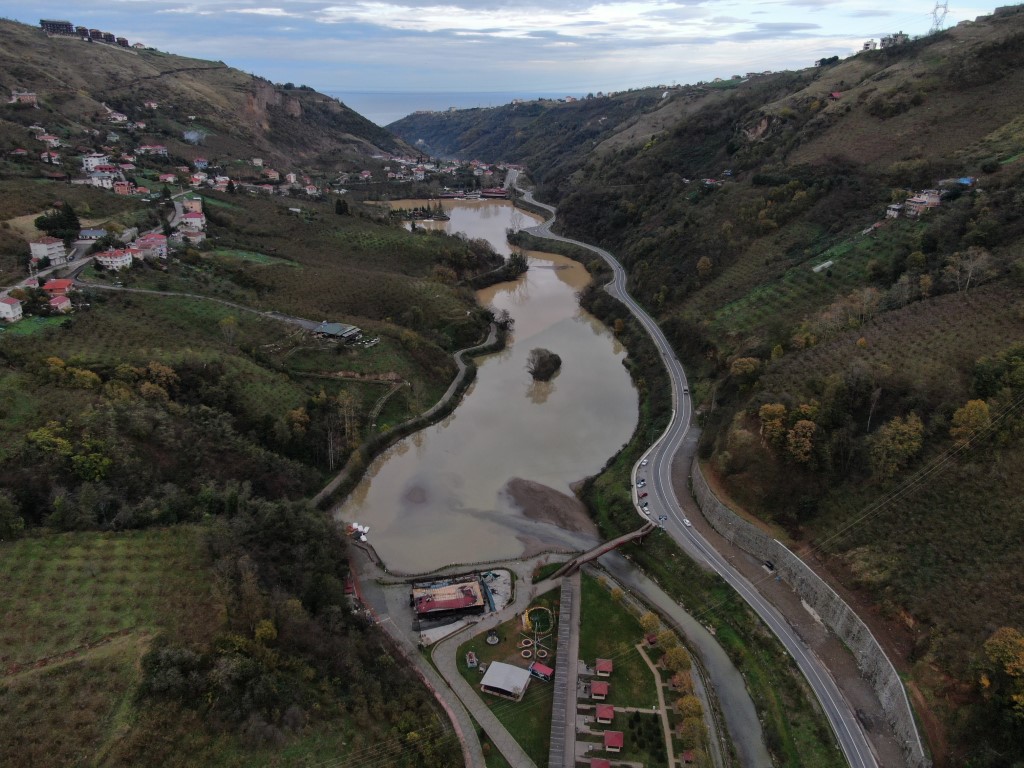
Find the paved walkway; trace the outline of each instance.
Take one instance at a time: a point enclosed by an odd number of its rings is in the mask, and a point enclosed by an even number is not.
[[[576,726],[579,632],[581,593],[581,578],[578,571],[572,575],[563,579],[560,597],[560,614],[558,632],[555,677],[553,683],[553,705],[548,768],[572,768],[575,764],[575,746]]]

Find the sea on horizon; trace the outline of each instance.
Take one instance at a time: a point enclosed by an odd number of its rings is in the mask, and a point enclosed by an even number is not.
[[[383,127],[417,111],[443,111],[453,107],[457,109],[498,106],[508,104],[517,99],[532,100],[542,98],[564,98],[568,96],[580,97],[586,94],[567,92],[530,93],[524,92],[392,92],[324,90],[326,94],[334,97],[379,126]]]

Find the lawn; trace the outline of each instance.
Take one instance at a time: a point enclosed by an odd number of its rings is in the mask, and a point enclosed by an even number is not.
[[[594,578],[585,574],[583,578],[579,658],[591,666],[597,658],[611,658],[615,664],[608,701],[618,707],[638,707],[648,709],[657,705],[656,686],[650,670],[634,646],[642,640],[644,634],[636,617],[621,603],[613,600],[609,591]]]
[[[553,690],[552,684],[533,679],[523,699],[519,702],[512,702],[480,691],[481,698],[537,765],[546,765],[549,751]],[[517,616],[498,627],[497,632],[502,641],[493,647],[485,642],[486,635],[478,635],[459,645],[456,656],[460,673],[475,690],[479,690],[479,683],[482,676],[478,669],[469,669],[465,663],[466,653],[473,650],[482,664],[498,661],[526,668],[529,664],[520,654],[519,642],[525,636],[533,637],[532,633],[525,635],[521,617]],[[559,590],[555,589],[536,598],[530,607],[545,606],[557,615]],[[550,666],[555,667],[555,649],[557,642],[557,625],[544,644],[552,654],[544,661]]]
[[[219,248],[205,254],[215,259],[222,259],[229,262],[241,262],[252,263],[262,265],[285,265],[295,267],[301,266],[293,261],[267,255],[259,252],[234,249],[225,249]]]

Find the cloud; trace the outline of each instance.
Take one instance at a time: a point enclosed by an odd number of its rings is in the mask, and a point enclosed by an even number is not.
[[[295,18],[300,16],[300,14],[286,11],[280,8],[239,8],[237,9],[227,9],[227,13],[244,14],[273,17],[286,17]]]

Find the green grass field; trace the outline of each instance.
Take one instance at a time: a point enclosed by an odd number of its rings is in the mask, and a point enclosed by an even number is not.
[[[525,668],[530,663],[522,658],[518,645],[521,639],[532,634],[524,633],[522,619],[518,616],[496,628],[502,642],[492,647],[484,642],[486,635],[480,634],[459,645],[456,656],[460,673],[479,694],[482,699],[537,765],[546,765],[549,751],[553,691],[552,683],[532,679],[522,701],[513,702],[479,691],[479,683],[482,676],[478,669],[469,669],[465,663],[466,652],[473,650],[481,663],[499,661]],[[555,589],[535,599],[531,607],[540,605],[556,610],[559,590]],[[545,662],[552,667],[558,662],[553,655],[558,640],[556,627],[545,644],[552,654]]]
[[[634,646],[643,639],[643,632],[637,619],[624,605],[613,600],[608,590],[592,577],[585,575],[582,581],[582,602],[579,653],[580,659],[591,665],[599,658],[611,658],[615,665],[612,677],[608,702],[617,706],[649,709],[657,704],[655,681],[648,667]]]

